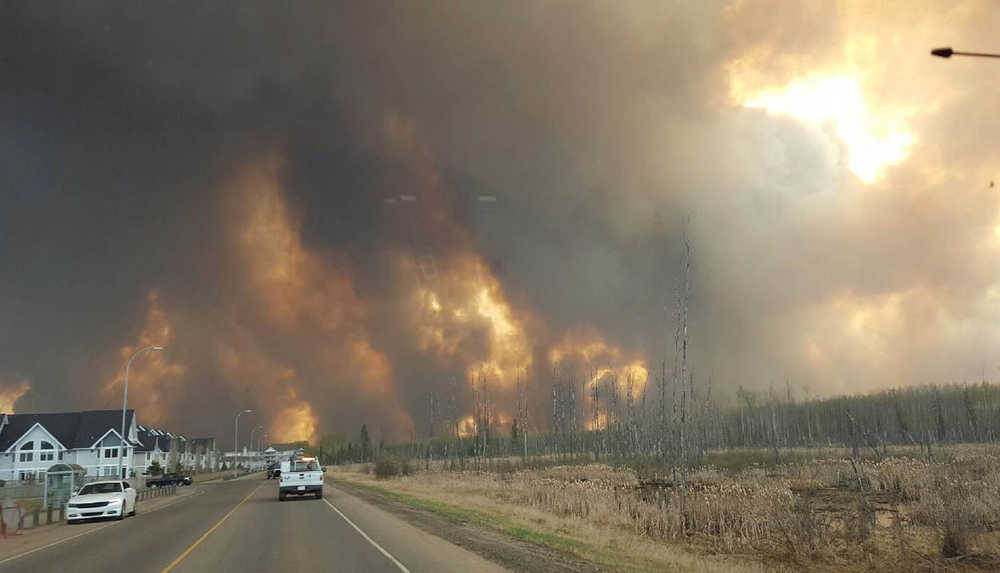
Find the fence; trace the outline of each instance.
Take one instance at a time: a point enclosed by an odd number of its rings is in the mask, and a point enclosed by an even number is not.
[[[157,487],[144,489],[137,492],[137,501],[140,501],[157,497],[174,495],[176,492],[177,486],[166,486],[162,487]]]
[[[16,533],[18,529],[18,525],[21,521],[21,511],[18,505],[7,502],[0,505],[0,538],[6,538],[8,533],[12,534]],[[10,522],[11,526],[6,525]]]
[[[5,486],[0,486],[0,499],[5,499],[9,498],[14,499],[42,497],[44,487],[40,484],[22,484],[18,482],[7,482]]]

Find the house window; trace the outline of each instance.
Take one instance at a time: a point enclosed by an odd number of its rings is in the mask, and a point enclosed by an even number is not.
[[[49,442],[45,441],[41,441],[40,444],[41,451],[39,457],[40,461],[53,461],[55,458],[54,446]]]
[[[18,458],[19,462],[29,462],[33,461],[34,442],[30,441],[23,444],[19,449],[20,450]]]
[[[41,439],[37,444],[36,450],[36,442],[30,441],[23,444],[19,449],[17,458],[18,462],[27,463],[36,461],[41,462],[53,462],[56,458],[56,447],[50,442]],[[62,452],[60,450],[59,455],[60,461]]]

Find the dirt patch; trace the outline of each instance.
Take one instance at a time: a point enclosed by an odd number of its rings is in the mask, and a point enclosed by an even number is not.
[[[492,530],[465,523],[459,523],[428,510],[417,508],[395,500],[367,488],[358,487],[348,482],[336,480],[333,485],[342,490],[390,513],[425,531],[473,552],[510,570],[531,573],[559,572],[578,573],[600,571],[599,567],[578,557],[507,536]]]

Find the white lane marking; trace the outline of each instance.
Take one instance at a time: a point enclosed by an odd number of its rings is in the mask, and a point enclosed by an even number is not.
[[[350,525],[362,536],[384,555],[404,573],[411,573],[408,569],[392,555],[371,538],[343,513],[329,501],[324,496],[323,501]]]
[[[105,528],[117,525],[124,522],[116,521],[91,529],[79,533],[33,549],[0,560],[0,565],[35,553],[75,539],[101,530]],[[156,507],[139,515],[143,515],[157,511],[202,494],[206,493],[205,490],[200,490],[193,494],[185,495],[180,499],[175,500],[170,503]]]

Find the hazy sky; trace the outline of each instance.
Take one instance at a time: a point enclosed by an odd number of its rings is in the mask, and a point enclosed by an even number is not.
[[[798,394],[824,395],[904,385],[998,377],[1000,333],[1000,187],[994,187],[1000,64],[988,60],[931,58],[933,46],[1000,51],[1000,14],[992,2],[584,2],[578,0],[522,2],[3,3],[0,16],[0,411],[30,412],[119,406],[123,361],[142,344],[164,344],[168,350],[135,361],[129,394],[142,422],[229,440],[234,411],[250,407],[275,441],[354,431],[365,421],[376,435],[396,440],[427,431],[428,391],[455,398],[459,416],[471,413],[471,381],[483,380],[509,415],[518,378],[529,381],[539,427],[554,365],[631,374],[638,380],[672,354],[684,218],[692,244],[691,359],[696,374],[722,389],[791,384]]]

